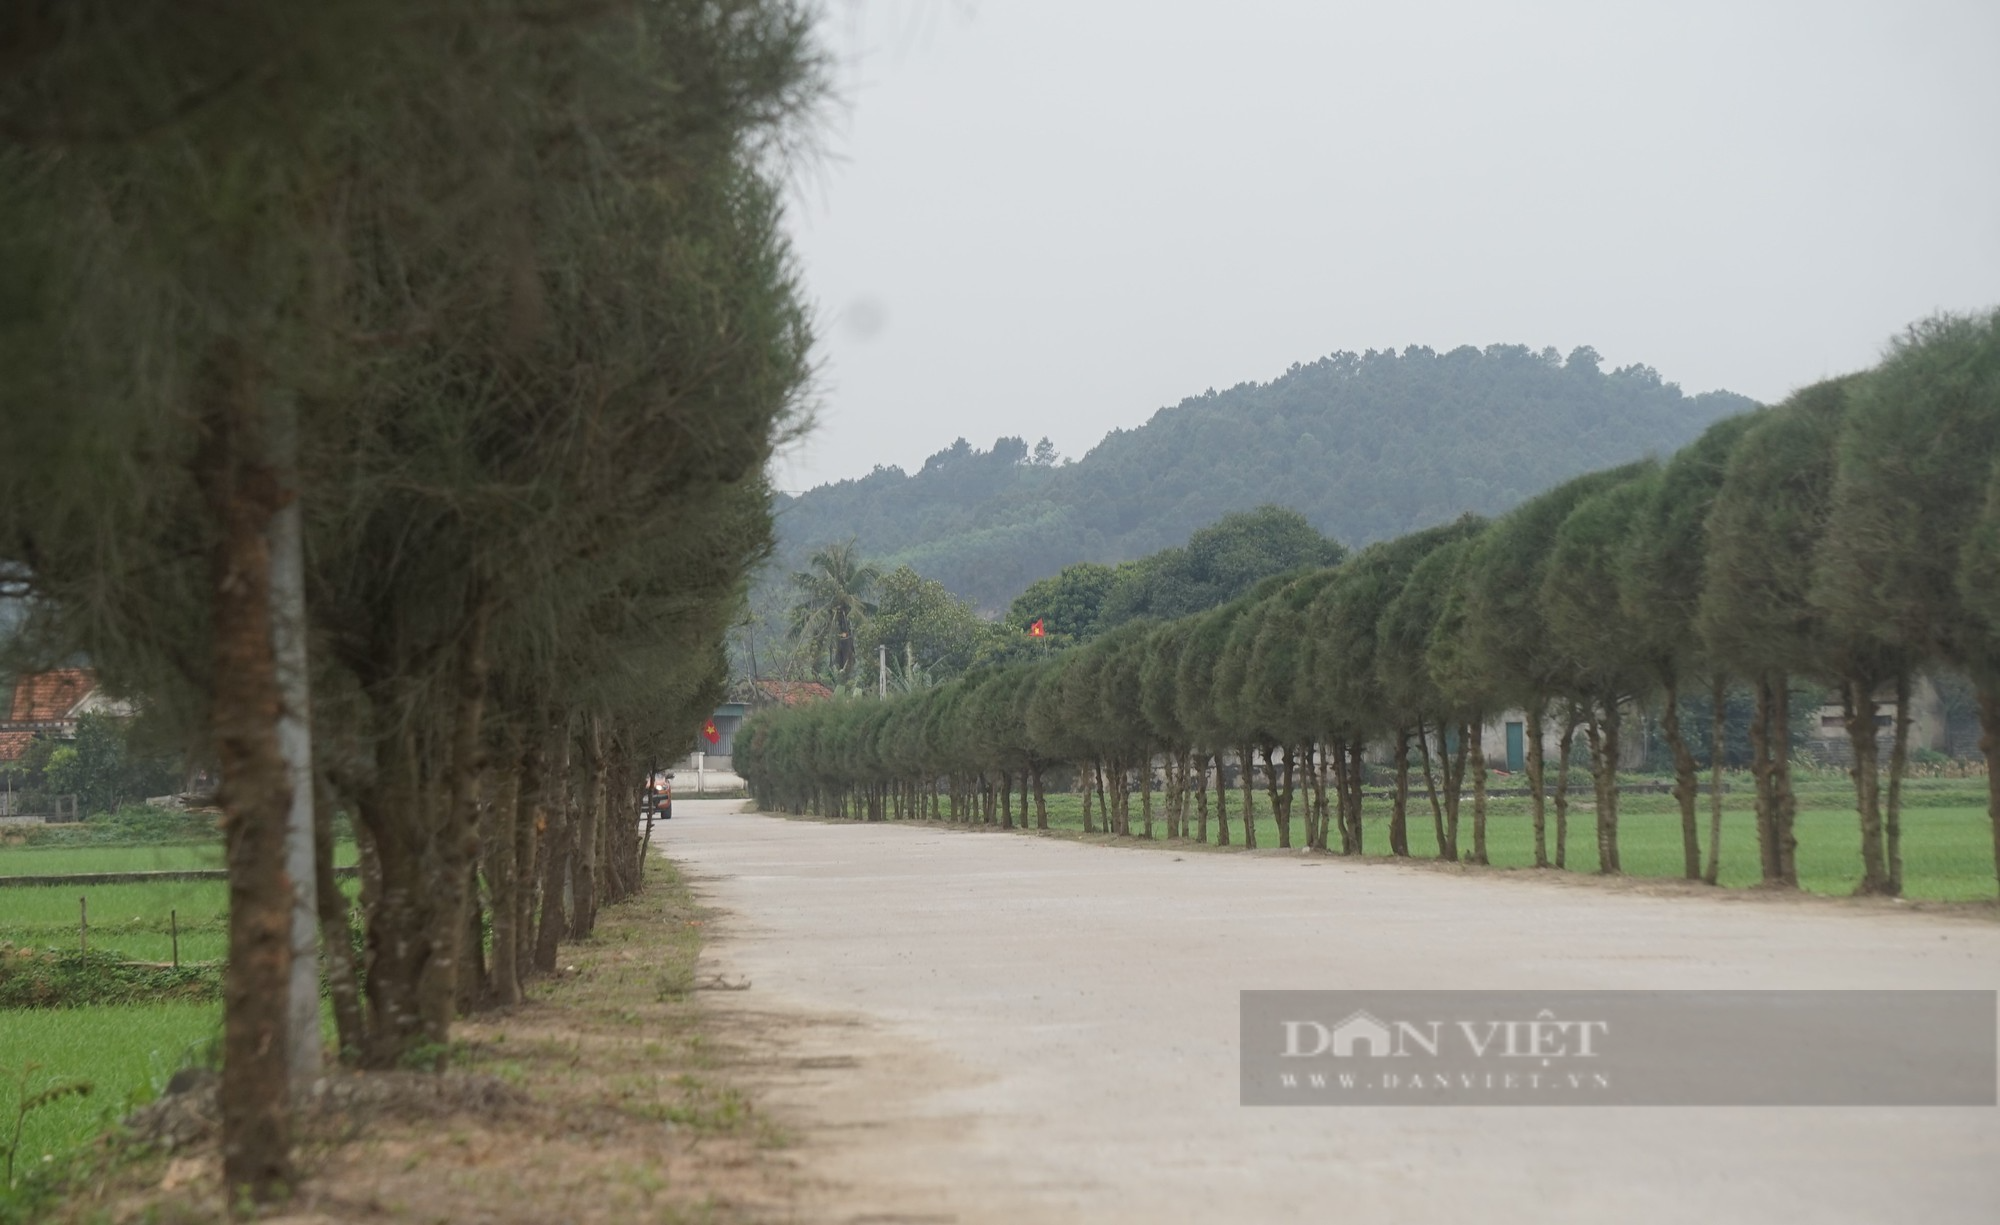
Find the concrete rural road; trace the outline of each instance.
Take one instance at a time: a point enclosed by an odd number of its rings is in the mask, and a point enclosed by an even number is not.
[[[2000,985],[2000,925],[1948,916],[1848,912],[1828,904],[1689,898],[1278,854],[1129,849],[1018,835],[780,820],[742,811],[740,802],[682,802],[658,839],[722,915],[704,957],[704,978],[748,989],[716,996],[764,1062],[756,1076],[771,1105],[798,1128],[809,1219],[846,1222],[1792,1222],[1991,1222],[2000,1218],[2000,1110],[1989,1108],[1245,1108],[1238,1104],[1238,993],[1243,988],[1518,988],[1541,989],[1995,988]]]

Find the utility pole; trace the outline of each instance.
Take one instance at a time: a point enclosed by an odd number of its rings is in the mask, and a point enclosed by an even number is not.
[[[878,697],[886,700],[887,685],[886,644],[878,644]]]
[[[290,971],[287,1006],[290,1076],[293,1086],[305,1089],[322,1074],[313,780],[301,514],[297,485],[297,426],[295,406],[286,401],[272,411],[272,464],[284,485],[285,502],[269,523],[272,654],[282,703],[276,732],[292,795],[285,834],[285,862],[293,893]]]

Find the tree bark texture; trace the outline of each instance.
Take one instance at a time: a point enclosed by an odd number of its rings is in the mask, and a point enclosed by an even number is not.
[[[229,889],[228,964],[225,974],[223,1065],[219,1096],[223,1133],[223,1178],[232,1199],[242,1193],[259,1204],[280,1197],[291,1183],[287,1006],[291,957],[292,893],[285,869],[285,830],[293,792],[277,731],[282,704],[272,634],[269,524],[280,508],[281,489],[265,453],[260,411],[246,354],[228,344],[208,364],[202,411],[203,437],[195,471],[215,533],[209,568],[214,675],[210,716],[214,748],[219,767]]]
[[[1663,673],[1663,711],[1661,719],[1662,732],[1668,743],[1675,767],[1674,794],[1681,816],[1685,879],[1700,880],[1702,869],[1697,806],[1699,789],[1696,762],[1683,734],[1680,720],[1677,679],[1670,669]]]

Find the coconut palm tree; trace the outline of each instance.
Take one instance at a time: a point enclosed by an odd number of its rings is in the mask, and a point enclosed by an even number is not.
[[[803,640],[826,652],[836,677],[848,675],[854,664],[854,627],[861,618],[874,614],[877,606],[867,598],[882,576],[878,567],[863,560],[855,538],[842,543],[829,545],[810,556],[808,570],[792,574],[791,585],[800,594],[791,615],[791,634],[795,640]]]

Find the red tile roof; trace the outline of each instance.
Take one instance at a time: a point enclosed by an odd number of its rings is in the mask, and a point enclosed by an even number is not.
[[[26,752],[34,737],[34,733],[26,731],[0,731],[0,762],[10,762],[19,760]]]
[[[832,690],[822,683],[810,681],[760,680],[755,683],[761,697],[787,707],[793,707],[816,701],[830,699],[833,695]]]
[[[7,722],[17,723],[66,721],[71,713],[95,688],[95,679],[88,670],[72,668],[54,670],[22,677],[17,681]]]

